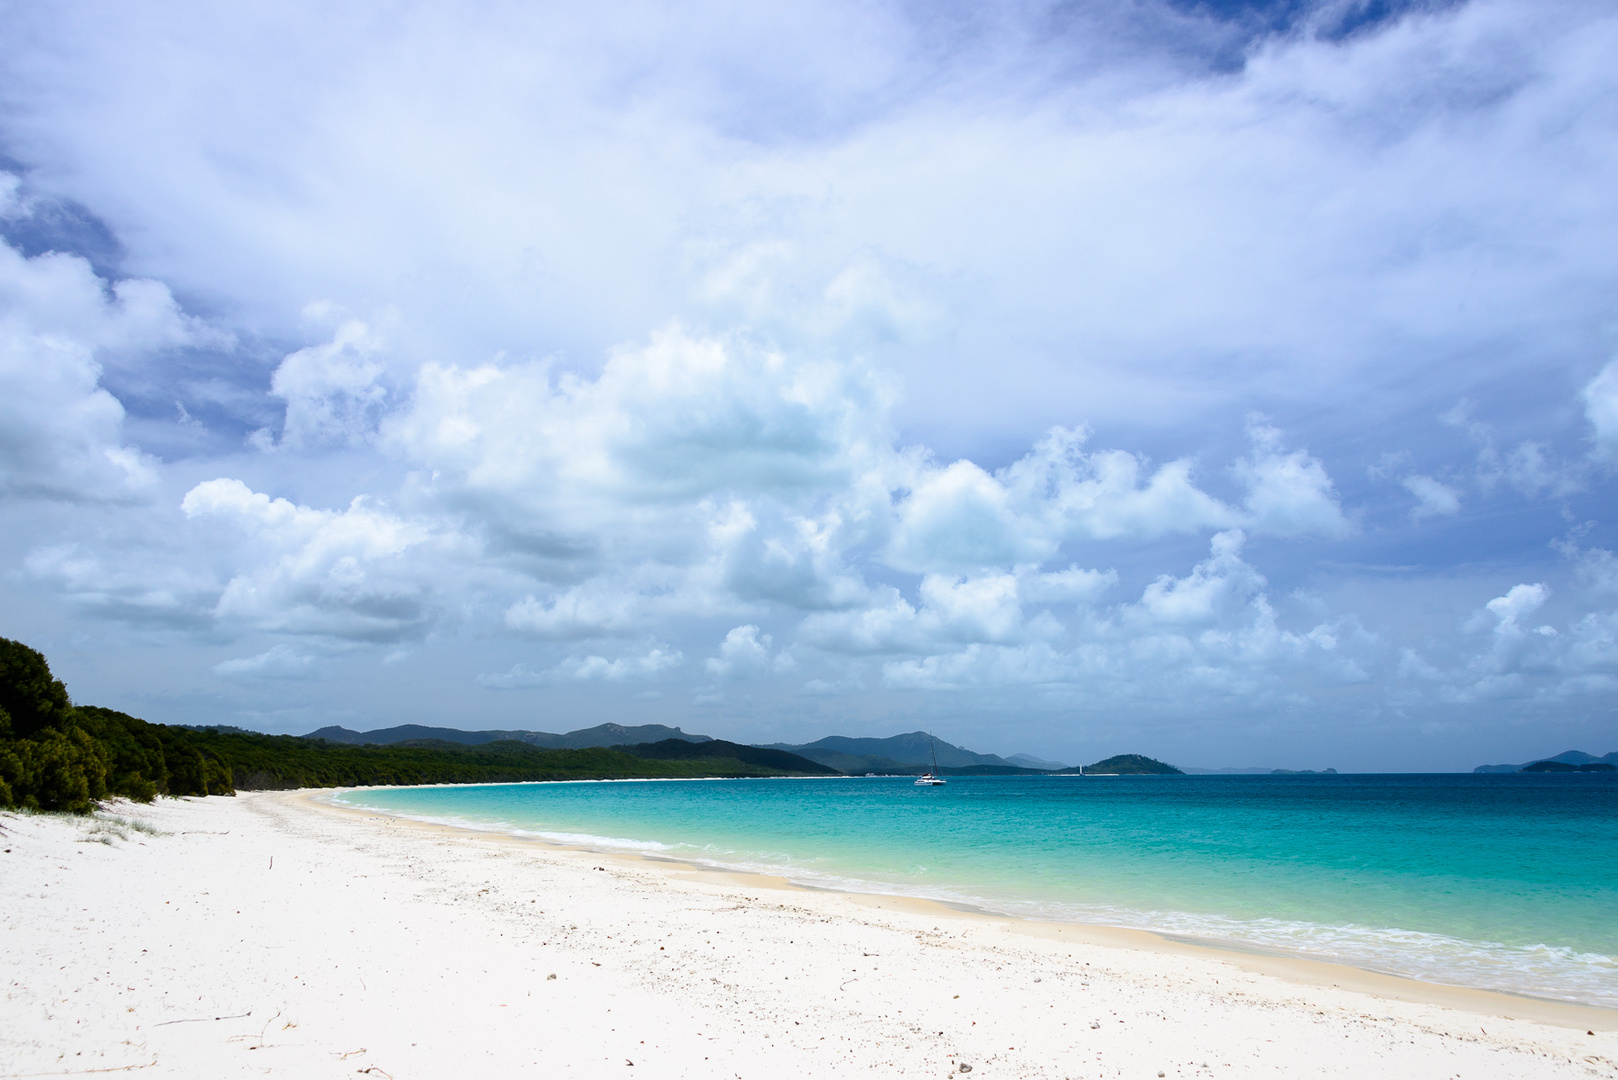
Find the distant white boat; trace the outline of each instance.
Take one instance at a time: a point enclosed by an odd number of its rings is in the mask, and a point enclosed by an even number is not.
[[[921,776],[914,782],[914,786],[940,786],[946,784],[946,780],[936,775],[937,771],[936,756],[936,741],[932,741],[931,745],[933,761],[932,769]]]

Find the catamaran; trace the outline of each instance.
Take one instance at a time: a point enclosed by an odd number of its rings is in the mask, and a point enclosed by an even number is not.
[[[947,784],[945,780],[937,775],[936,750],[936,741],[932,740],[930,744],[932,752],[933,765],[931,770],[918,777],[915,782],[915,786],[935,786]]]

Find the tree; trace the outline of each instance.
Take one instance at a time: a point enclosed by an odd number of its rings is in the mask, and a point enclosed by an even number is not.
[[[72,724],[72,706],[64,684],[52,676],[48,663],[41,653],[17,641],[0,638],[0,738],[30,739],[45,729],[63,730]]]

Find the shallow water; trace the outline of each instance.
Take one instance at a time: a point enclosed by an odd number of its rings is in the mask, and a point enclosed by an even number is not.
[[[1442,982],[1618,1007],[1618,778],[1599,775],[1445,775],[1286,777],[952,778],[945,788],[916,788],[908,778],[673,781],[537,784],[354,790],[342,802],[414,817],[597,847],[643,851],[715,865],[776,873],[806,884],[937,898],[1016,915],[1128,926],[1330,960]]]

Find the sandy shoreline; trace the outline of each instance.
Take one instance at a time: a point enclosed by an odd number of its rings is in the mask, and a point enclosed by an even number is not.
[[[446,1077],[478,1073],[723,1077],[875,1075],[1000,1077],[1171,1076],[1618,1076],[1618,1012],[1435,986],[1323,964],[1206,949],[1135,931],[1036,923],[964,913],[932,902],[815,891],[756,876],[703,871],[682,863],[569,849],[332,807],[306,793],[252,793],[233,799],[181,800],[115,810],[162,835],[77,820],[0,815],[1,984],[0,1077],[126,1072],[177,1077],[236,1075]]]

